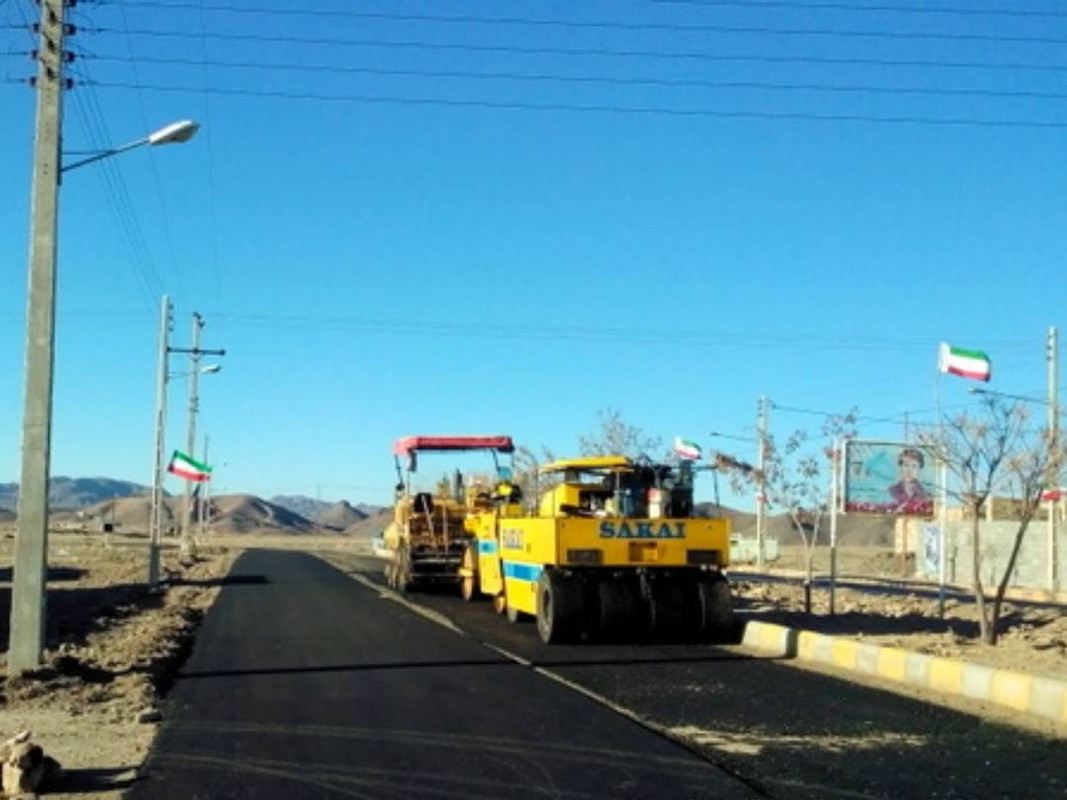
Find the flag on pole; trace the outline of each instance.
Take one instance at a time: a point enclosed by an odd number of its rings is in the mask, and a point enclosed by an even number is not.
[[[170,473],[187,480],[200,483],[209,481],[211,477],[211,467],[195,460],[182,452],[175,450],[167,469]]]
[[[674,440],[673,451],[680,458],[686,460],[699,460],[702,455],[702,451],[699,445],[689,440],[685,440],[676,436]]]
[[[987,354],[981,351],[957,348],[942,342],[939,353],[939,372],[984,381],[989,381],[991,374],[991,362]]]

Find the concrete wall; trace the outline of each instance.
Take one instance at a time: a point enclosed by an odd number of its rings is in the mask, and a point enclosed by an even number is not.
[[[1050,589],[1048,577],[1049,548],[1047,522],[1034,520],[1027,529],[1009,586],[1033,589]],[[1019,523],[1011,521],[988,521],[982,520],[979,531],[981,577],[984,584],[992,590],[999,581],[1011,552]],[[972,538],[970,521],[950,521],[947,526],[947,579],[949,583],[970,585],[972,578]],[[924,543],[918,548],[917,572],[924,577],[937,579],[937,559],[936,544],[931,541],[929,550],[925,545],[925,539],[935,537],[936,525],[932,525],[929,536],[923,536]],[[1067,588],[1067,533],[1062,523],[1057,526],[1058,589]]]

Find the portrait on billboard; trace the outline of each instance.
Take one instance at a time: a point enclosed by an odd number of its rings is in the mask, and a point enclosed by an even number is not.
[[[854,440],[847,443],[845,458],[845,512],[856,512],[927,516],[932,515],[935,490],[935,468],[931,454],[924,448],[905,443],[875,442]]]

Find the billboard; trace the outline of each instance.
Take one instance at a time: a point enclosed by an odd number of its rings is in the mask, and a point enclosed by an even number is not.
[[[936,482],[934,458],[926,448],[904,443],[848,440],[845,449],[844,508],[845,512],[861,512],[882,514],[932,516]]]

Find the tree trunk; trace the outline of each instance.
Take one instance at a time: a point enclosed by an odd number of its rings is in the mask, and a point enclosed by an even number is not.
[[[979,527],[980,521],[979,517],[981,504],[972,503],[972,563],[973,587],[979,620],[980,637],[983,642],[990,643],[989,634],[989,626],[987,618],[984,592],[981,581],[981,569],[980,550]]]
[[[1014,569],[1023,538],[1027,530],[1030,520],[1025,518],[1021,523],[1019,529],[1016,534],[1009,560],[998,585],[993,604],[987,642],[993,646],[997,643],[999,632],[999,621],[1001,608],[1004,596]]]

